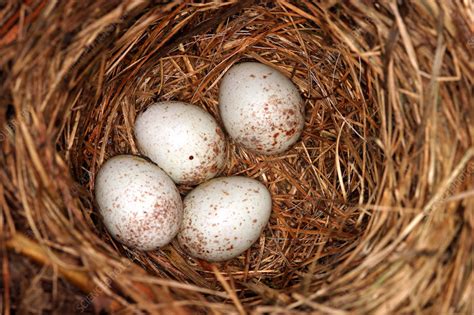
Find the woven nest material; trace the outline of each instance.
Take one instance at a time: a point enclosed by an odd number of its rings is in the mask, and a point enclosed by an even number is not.
[[[25,15],[36,13],[34,22],[19,18],[16,40],[4,42],[0,50],[1,77],[0,120],[1,125],[0,190],[2,253],[17,252],[41,264],[54,267],[55,279],[65,279],[85,292],[75,310],[100,309],[121,312],[178,313],[315,312],[327,314],[410,313],[465,314],[472,312],[473,212],[474,133],[473,8],[469,1],[416,1],[410,2],[330,1],[320,5],[309,1],[170,2],[104,1],[29,1],[20,8]],[[179,100],[193,103],[209,111],[220,123],[217,93],[222,74],[238,61],[255,60],[280,70],[298,86],[306,105],[306,122],[302,138],[292,149],[280,156],[258,156],[229,142],[228,163],[222,175],[243,175],[260,180],[273,194],[273,214],[263,234],[253,247],[237,258],[223,263],[209,263],[188,257],[175,243],[152,252],[134,251],[113,240],[103,226],[93,199],[94,177],[104,160],[121,153],[139,154],[133,134],[135,116],[153,102],[164,100]],[[3,255],[3,304],[14,308],[18,295],[11,280],[10,255]],[[180,191],[185,195],[192,187],[180,186]]]

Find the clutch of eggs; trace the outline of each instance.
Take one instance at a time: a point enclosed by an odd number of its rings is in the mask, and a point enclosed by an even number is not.
[[[225,164],[225,141],[223,133],[215,120],[210,114],[199,107],[182,102],[169,101],[153,104],[137,117],[135,124],[135,134],[140,151],[160,167],[178,184],[198,184],[215,176]]]
[[[257,153],[268,155],[282,153],[291,147],[299,138],[302,132],[304,124],[304,104],[297,88],[288,78],[278,71],[266,65],[255,62],[245,62],[233,66],[223,77],[219,91],[219,107],[224,126],[231,138],[240,145]]]
[[[176,235],[182,222],[183,208],[181,197],[172,179],[157,166],[139,157],[128,155],[120,155],[112,158],[103,164],[96,177],[95,186],[95,194],[97,203],[105,225],[111,236],[126,245],[141,250],[152,250],[169,243]]]
[[[177,238],[180,245],[189,255],[209,261],[223,261],[236,257],[249,248],[259,237],[270,217],[272,205],[271,196],[265,185],[256,180],[239,176],[216,178],[200,185],[188,194],[184,200],[184,209],[183,222]]]
[[[210,179],[217,175],[224,166],[226,155],[225,139],[222,130],[211,115],[199,107],[182,102],[158,102],[150,106],[136,118],[135,134],[140,151],[158,165],[137,157],[126,155],[114,157],[104,164],[97,175],[95,189],[97,203],[105,225],[113,237],[131,247],[143,250],[152,250],[167,244],[177,235],[178,243],[191,256],[210,261],[223,261],[236,257],[248,249],[259,237],[270,217],[272,205],[271,195],[265,186],[254,179],[238,176]],[[234,65],[223,77],[219,92],[219,109],[224,126],[232,139],[240,145],[257,153],[268,155],[281,153],[289,149],[300,138],[304,124],[304,104],[297,88],[285,75],[266,65],[254,62],[247,62]],[[189,193],[182,201],[174,182],[180,184],[201,184]]]

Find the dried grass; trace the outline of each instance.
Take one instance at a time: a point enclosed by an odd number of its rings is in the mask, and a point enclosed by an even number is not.
[[[37,2],[44,7],[34,22],[20,27],[17,40],[0,48],[2,149],[0,156],[0,194],[2,247],[15,250],[42,264],[52,265],[64,277],[88,293],[85,302],[113,311],[252,313],[276,312],[293,313],[312,311],[328,314],[365,313],[430,313],[447,314],[472,312],[473,210],[474,139],[472,5],[467,2],[424,1],[379,3],[330,1],[326,4],[298,1],[183,3],[176,1],[166,4],[134,0],[126,2],[92,1]],[[306,102],[307,116],[302,141],[281,157],[263,157],[229,144],[229,162],[223,174],[240,174],[259,179],[272,191],[274,204],[271,220],[260,240],[243,255],[226,263],[212,264],[189,258],[174,244],[150,253],[131,251],[113,240],[100,222],[93,200],[94,176],[105,159],[120,153],[138,153],[132,131],[135,115],[156,100],[183,100],[203,107],[218,119],[217,92],[220,78],[229,67],[242,60],[256,60],[281,70],[297,84]],[[3,259],[4,288],[8,278],[8,260]],[[7,105],[16,113],[8,118]],[[179,187],[183,195],[192,187]]]

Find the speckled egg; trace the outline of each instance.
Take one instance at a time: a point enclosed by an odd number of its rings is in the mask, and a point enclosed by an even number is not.
[[[226,177],[216,178],[202,184],[189,193],[184,200],[184,213],[182,226],[178,235],[178,241],[182,248],[192,256],[209,261],[224,261],[235,257],[247,250],[259,237],[270,217],[272,205],[271,195],[265,186],[257,180],[238,176]]]
[[[179,193],[172,179],[156,165],[141,158],[129,155],[120,155],[110,159],[102,165],[96,177],[95,186],[95,194],[97,203],[105,225],[108,230],[113,237],[127,246],[141,250],[153,250],[170,242],[178,232],[182,220],[183,210],[183,204]]]
[[[224,76],[220,85],[219,96],[219,102],[220,112],[225,128],[230,136],[238,144],[257,153],[268,155],[282,153],[291,147],[299,138],[302,132],[304,124],[304,103],[295,85],[282,73],[266,65],[255,62],[245,62],[233,66]]]
[[[150,106],[136,118],[135,133],[139,150],[163,169],[177,184],[197,184],[213,177],[221,170],[225,162],[225,139],[222,131],[213,117],[202,109],[196,106],[181,102],[161,102]]]

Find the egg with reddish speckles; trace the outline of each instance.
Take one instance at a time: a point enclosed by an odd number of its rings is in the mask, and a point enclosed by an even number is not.
[[[198,184],[217,175],[224,165],[225,161],[225,140],[223,132],[215,120],[209,113],[197,106],[181,102],[169,102],[157,103],[149,107],[137,117],[135,125],[135,134],[140,151],[147,156],[165,171],[177,184]]]
[[[181,224],[183,212],[183,204],[179,193],[172,179],[156,165],[136,156],[126,155],[120,155],[110,159],[102,165],[96,177],[95,184],[95,191],[96,201],[105,226],[113,238],[130,247],[141,250],[153,250],[169,243],[176,235]]]
[[[266,65],[255,62],[246,62],[235,65],[226,72],[220,85],[219,96],[219,104],[220,112],[225,129],[233,140],[238,144],[257,153],[266,155],[279,154],[289,149],[300,138],[304,125],[304,103],[296,86],[282,73]]]
[[[210,261],[223,261],[236,257],[249,248],[259,238],[269,219],[271,212],[272,202],[270,193],[264,185],[256,180],[239,176],[216,178],[202,184],[190,192],[184,199],[184,209],[183,222],[177,238],[180,245],[191,256]]]

